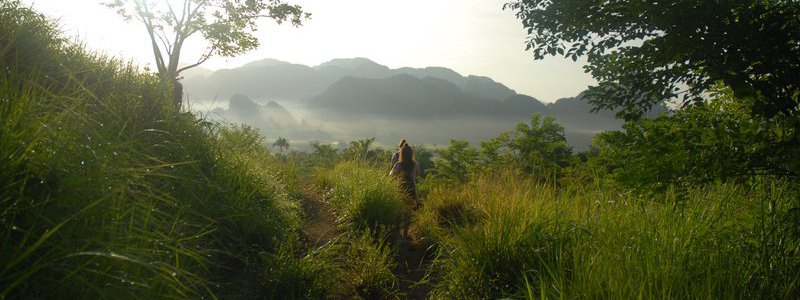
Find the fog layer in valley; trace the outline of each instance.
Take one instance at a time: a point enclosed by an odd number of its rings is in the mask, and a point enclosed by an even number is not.
[[[379,144],[392,145],[403,137],[420,144],[445,145],[452,139],[468,140],[474,143],[492,138],[502,131],[512,130],[519,122],[529,122],[531,114],[555,115],[558,123],[565,127],[568,142],[577,150],[587,149],[593,135],[602,131],[619,129],[620,123],[610,111],[590,112],[591,106],[580,96],[562,99],[546,105],[532,97],[519,94],[490,78],[470,75],[466,77],[446,68],[432,67],[422,69],[408,68],[392,69],[362,58],[338,59],[314,67],[292,64],[269,59],[251,63],[240,68],[199,74],[190,74],[183,81],[190,109],[205,113],[212,120],[247,124],[259,129],[270,141],[283,136],[298,146],[311,142],[332,143],[374,137]]]

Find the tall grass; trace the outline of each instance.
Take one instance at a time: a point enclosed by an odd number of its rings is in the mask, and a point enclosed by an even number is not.
[[[409,218],[408,211],[405,204],[405,196],[400,192],[399,185],[396,179],[388,175],[388,170],[385,171],[358,161],[345,161],[338,164],[333,169],[320,169],[316,175],[316,184],[327,190],[326,198],[335,211],[339,223],[360,230],[369,230],[373,232],[387,231],[392,232]]]
[[[536,183],[518,174],[485,176],[457,189],[433,189],[417,221],[424,234],[437,242],[443,254],[436,268],[442,278],[434,292],[437,297],[468,299],[505,297],[562,298],[796,298],[800,287],[796,274],[800,267],[800,236],[791,232],[793,216],[789,209],[798,206],[795,187],[786,183],[764,181],[751,186],[719,184],[690,192],[686,199],[669,193],[658,201],[596,191],[567,191]],[[452,221],[446,221],[460,215],[466,217]]]
[[[388,175],[388,170],[361,160],[352,161],[346,160],[337,164],[331,169],[318,169],[315,174],[315,184],[325,192],[325,198],[332,207],[337,218],[337,222],[344,231],[337,239],[327,247],[334,247],[333,254],[344,262],[338,266],[336,276],[342,279],[338,287],[332,289],[334,298],[388,299],[401,297],[398,280],[393,271],[397,266],[395,259],[397,245],[393,243],[397,237],[398,228],[410,219],[410,215],[404,203],[405,197],[400,190],[398,180]]]
[[[153,75],[143,74],[137,67],[89,52],[61,37],[53,22],[13,1],[0,2],[0,183],[0,298],[72,299],[77,298],[252,298],[274,293],[266,281],[285,280],[268,269],[276,259],[294,260],[296,255],[281,253],[280,248],[297,243],[297,206],[284,185],[281,169],[273,164],[259,137],[251,130],[209,124],[189,114],[177,113],[170,104],[169,89]]]

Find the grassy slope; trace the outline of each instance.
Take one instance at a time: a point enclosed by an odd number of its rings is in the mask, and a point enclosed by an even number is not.
[[[298,208],[284,184],[283,171],[261,145],[260,137],[250,130],[211,125],[189,114],[179,114],[170,106],[169,88],[134,66],[93,54],[61,37],[53,22],[11,1],[0,3],[0,183],[0,298],[196,298],[200,297],[251,298],[299,290],[297,297],[314,291],[308,287],[296,288],[298,284],[315,284],[313,280],[293,280],[297,277],[313,277],[302,270],[286,276],[273,267],[278,264],[291,265],[295,262],[292,244],[298,244]]]

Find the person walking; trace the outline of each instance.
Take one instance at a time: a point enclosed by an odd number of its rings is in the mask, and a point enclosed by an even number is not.
[[[398,149],[392,156],[390,162],[393,167],[394,165],[394,164],[398,162],[400,153],[400,148],[401,148],[406,144],[406,140],[405,139],[401,139],[401,140],[397,147],[398,147]]]
[[[399,152],[397,162],[394,163],[389,174],[393,176],[397,176],[400,180],[401,188],[409,200],[410,211],[415,211],[419,206],[416,184],[416,179],[419,172],[419,164],[416,162],[413,150],[403,139]],[[405,221],[403,225],[403,236],[408,236],[408,229],[410,221]]]

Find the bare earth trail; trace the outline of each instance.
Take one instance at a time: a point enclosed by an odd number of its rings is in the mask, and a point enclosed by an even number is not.
[[[313,244],[316,249],[328,243],[341,233],[336,223],[334,215],[330,206],[323,200],[321,195],[309,184],[302,184],[301,191],[303,198],[303,208],[308,220],[307,224],[303,228],[303,232],[309,242]]]
[[[396,259],[397,259],[397,268],[393,271],[399,280],[399,286],[400,290],[404,295],[404,299],[427,299],[431,288],[431,282],[425,278],[426,273],[434,255],[434,250],[428,248],[427,245],[417,238],[411,238],[400,242],[398,248]]]
[[[428,268],[434,256],[434,250],[428,249],[425,243],[418,239],[415,234],[411,234],[413,238],[406,239],[398,238],[396,258],[397,266],[394,272],[399,282],[399,290],[403,299],[426,299],[431,287],[430,281],[424,280]],[[303,228],[303,232],[307,240],[316,248],[321,247],[329,243],[342,233],[336,223],[332,209],[315,188],[310,184],[301,184],[301,191],[303,198],[303,208],[307,217],[307,222]]]

